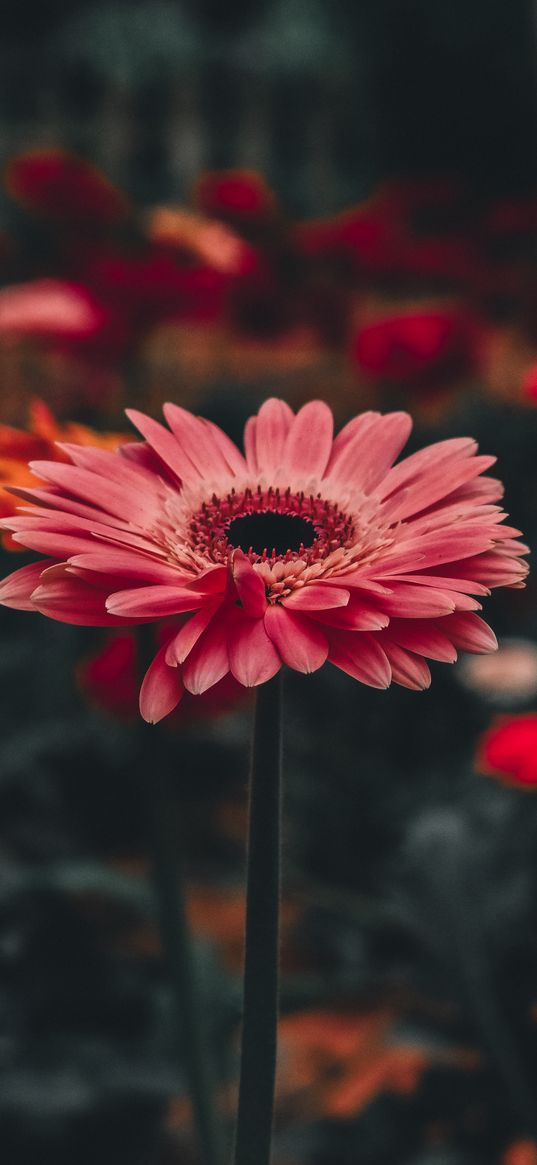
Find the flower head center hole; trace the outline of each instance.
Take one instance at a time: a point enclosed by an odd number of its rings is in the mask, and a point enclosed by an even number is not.
[[[258,555],[284,555],[288,552],[298,552],[303,548],[312,546],[317,535],[313,523],[299,516],[270,512],[256,512],[235,518],[230,523],[226,532],[228,540],[234,548],[239,548],[247,553],[251,550]]]

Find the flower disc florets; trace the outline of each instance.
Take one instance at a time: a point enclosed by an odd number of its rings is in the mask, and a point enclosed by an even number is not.
[[[365,684],[381,688],[393,681],[415,689],[427,687],[431,677],[425,657],[452,663],[459,649],[482,653],[495,649],[495,636],[476,613],[492,586],[521,586],[526,570],[519,557],[527,552],[497,504],[502,484],[483,475],[495,459],[476,455],[476,443],[466,437],[439,442],[395,464],[412,424],[406,413],[365,413],[351,420],[334,439],[331,411],[320,401],[311,402],[294,415],[285,402],[269,399],[246,425],[244,456],[219,428],[172,404],[164,407],[169,429],[136,411],[128,414],[145,439],[112,453],[71,445],[62,447],[72,464],[32,463],[46,488],[16,491],[33,506],[3,523],[20,543],[50,556],[48,562],[35,563],[10,576],[0,589],[0,602],[74,623],[112,626],[171,619],[171,629],[142,683],[141,712],[149,720],[160,719],[177,705],[184,689],[199,695],[230,672],[243,686],[254,686],[271,678],[283,664],[310,673],[328,660]]]

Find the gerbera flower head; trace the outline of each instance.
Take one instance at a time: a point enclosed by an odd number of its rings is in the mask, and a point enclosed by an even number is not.
[[[441,441],[393,465],[409,435],[412,421],[406,413],[365,413],[351,420],[334,439],[332,413],[321,400],[305,404],[295,416],[284,401],[271,399],[246,423],[244,455],[217,426],[171,403],[163,407],[169,428],[134,410],[127,414],[145,440],[113,452],[63,444],[72,464],[34,461],[32,470],[47,483],[43,489],[18,489],[19,496],[40,507],[3,521],[18,542],[49,557],[48,563],[36,562],[7,578],[0,589],[0,602],[71,623],[105,625],[152,622],[190,614],[155,657],[142,684],[141,711],[146,720],[157,721],[176,707],[184,689],[199,695],[230,673],[245,687],[268,681],[284,665],[303,673],[315,672],[327,660],[365,684],[384,689],[392,681],[417,690],[430,685],[427,658],[453,662],[458,648],[482,653],[496,648],[495,636],[475,612],[492,585],[521,586],[526,570],[519,557],[526,551],[497,504],[502,491],[499,481],[482,476],[495,459],[476,455],[476,442],[466,438]]]

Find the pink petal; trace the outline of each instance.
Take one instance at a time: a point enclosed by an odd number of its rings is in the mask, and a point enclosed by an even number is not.
[[[282,400],[275,398],[271,398],[264,402],[259,411],[253,431],[255,442],[255,461],[249,456],[247,451],[248,462],[252,469],[269,476],[277,472],[282,467],[283,455],[287,436],[294,421],[294,414],[288,405]],[[245,432],[245,447],[246,445],[246,430]]]
[[[199,482],[200,475],[189,460],[184,455],[174,435],[162,425],[135,409],[127,409],[125,414],[146,440],[151,448],[165,464],[180,480],[188,483]]]
[[[429,688],[431,681],[431,674],[428,666],[424,659],[407,651],[394,643],[386,642],[384,646],[389,659],[392,673],[393,681],[400,685],[413,690],[423,690]]]
[[[138,466],[126,464],[125,459],[120,456],[118,451],[113,451],[90,446],[82,446],[70,443],[57,442],[57,447],[64,451],[70,458],[73,464],[124,486],[129,484],[132,489],[150,491],[157,502],[163,492],[162,487],[155,473]]]
[[[492,629],[478,615],[463,613],[449,616],[445,624],[445,632],[456,647],[462,650],[478,654],[487,654],[496,650],[498,646],[497,640]]]
[[[89,585],[83,580],[74,575],[69,574],[65,564],[59,564],[43,571],[39,584],[32,594],[32,606],[43,614],[58,621],[81,626],[110,626],[125,625],[125,621],[108,613],[105,606],[106,592]]]
[[[262,617],[267,606],[266,591],[265,584],[262,577],[253,567],[246,555],[240,550],[236,550],[233,555],[232,570],[233,578],[239,598],[246,614],[254,618]]]
[[[382,610],[391,617],[416,618],[430,618],[449,614],[455,610],[455,600],[452,593],[407,583],[396,583],[393,594],[379,599],[379,604]]]
[[[205,425],[209,428],[215,442],[224,458],[230,472],[239,476],[246,475],[248,470],[247,462],[242,454],[232,440],[216,425],[212,422],[205,420]]]
[[[138,583],[164,583],[184,585],[192,581],[180,573],[179,568],[170,566],[160,560],[141,554],[131,553],[127,550],[112,548],[100,548],[89,552],[84,552],[69,558],[69,566],[96,572],[105,573],[108,577],[123,578]]]
[[[490,594],[490,589],[482,584],[470,579],[453,577],[435,572],[435,568],[431,568],[424,573],[398,575],[393,581],[395,590],[398,582],[410,582],[433,587],[438,586],[444,591],[457,591],[462,593],[466,592],[486,597]],[[466,569],[466,563],[456,563],[452,569]]]
[[[176,668],[170,667],[166,664],[165,659],[167,644],[160,649],[147,670],[140,691],[140,711],[143,719],[150,723],[156,723],[172,712],[179,703],[182,697],[184,689],[180,674]]]
[[[198,640],[210,623],[214,615],[221,605],[222,598],[208,600],[203,608],[189,618],[176,635],[168,644],[166,658],[167,665],[174,666],[183,663]]]
[[[279,653],[284,663],[295,670],[308,674],[320,668],[328,657],[328,637],[322,628],[302,614],[288,611],[280,605],[268,606],[264,619],[266,631]]]
[[[333,432],[333,417],[330,408],[322,401],[316,400],[308,403],[301,408],[290,426],[283,452],[282,468],[295,477],[321,478],[326,468],[332,448]]]
[[[180,586],[156,585],[122,590],[109,594],[106,603],[106,609],[111,614],[133,618],[143,618],[158,619],[180,613],[199,609],[204,603],[204,595]]]
[[[244,431],[244,441],[245,455],[248,467],[251,473],[255,475],[259,474],[259,468],[257,460],[257,417],[250,417],[246,423]]]
[[[188,691],[195,695],[199,695],[213,686],[229,672],[228,635],[230,620],[230,609],[226,606],[218,611],[189,653],[183,668],[183,682]]]
[[[351,419],[334,438],[330,458],[325,473],[325,477],[337,480],[344,453],[350,444],[354,443],[355,439],[370,433],[382,415],[373,411],[367,411]]]
[[[443,463],[438,466],[433,466],[417,478],[403,498],[393,494],[384,504],[381,511],[394,523],[406,519],[424,509],[429,507],[436,501],[447,496],[454,490],[464,483],[479,475],[495,463],[496,457],[475,456],[470,458]]]
[[[357,431],[348,442],[335,462],[330,474],[330,480],[341,485],[351,484],[367,493],[371,492],[384,477],[387,471],[406,443],[412,427],[412,420],[408,414],[395,412],[382,417],[372,414],[370,423]]]
[[[44,508],[40,512],[40,517],[55,518],[61,514],[65,517],[69,515],[79,517],[93,523],[101,523],[105,522],[107,527],[120,528],[125,527],[125,523],[121,520],[105,513],[101,510],[56,491],[54,486],[47,490],[39,488],[31,489],[20,487],[8,487],[10,493],[32,503],[32,511],[24,507],[24,513],[35,512],[35,503]]]
[[[18,569],[0,582],[0,604],[19,610],[35,612],[35,607],[30,597],[34,591],[44,570],[49,563],[41,560]]]
[[[310,616],[328,629],[332,628],[350,631],[376,631],[387,627],[389,623],[389,616],[380,610],[364,607],[360,603],[352,604],[352,598],[347,607],[319,612],[311,611]]]
[[[176,490],[180,483],[178,475],[155,451],[146,441],[130,441],[121,445],[118,450],[120,457],[148,471]]]
[[[490,588],[494,588],[498,586],[515,586],[525,578],[528,572],[527,564],[503,555],[495,550],[467,559],[463,565],[464,571],[477,581],[482,582]],[[460,570],[462,564],[457,564]]]
[[[408,621],[395,619],[390,622],[388,637],[382,636],[381,640],[382,644],[386,638],[404,648],[418,654],[442,662],[451,663],[457,659],[457,652],[451,641],[446,626],[446,633],[441,630],[439,625],[440,621],[435,624],[430,622],[416,620]],[[450,620],[448,616],[446,623]]]
[[[232,674],[244,686],[251,687],[265,682],[273,677],[281,668],[281,658],[272,641],[267,634],[262,619],[252,619],[237,610],[237,616],[233,623],[229,638],[229,661]]]
[[[365,684],[376,688],[385,689],[391,684],[391,669],[386,655],[376,640],[370,634],[335,631],[331,636],[329,659],[333,664],[354,678]]]
[[[59,534],[45,529],[25,529],[12,535],[14,541],[30,549],[57,559],[65,559],[76,553],[86,550],[93,540],[82,534],[78,537],[74,535]]]
[[[375,631],[385,628],[389,622],[389,616],[381,609],[368,604],[360,595],[352,594],[347,606],[333,609],[325,609],[321,611],[310,611],[311,617],[328,628],[337,628],[350,631]]]
[[[473,456],[477,449],[477,443],[472,438],[451,438],[428,446],[407,457],[390,470],[387,474],[378,495],[381,499],[386,499],[396,491],[401,490],[403,486],[412,485],[417,480],[421,479],[430,468],[435,468],[448,462],[453,462]]]
[[[369,447],[363,450],[357,470],[356,475],[353,479],[366,493],[371,493],[384,478],[386,473],[404,447],[410,435],[412,427],[412,419],[406,412],[395,412],[382,417],[376,427],[374,436],[369,443]]]
[[[439,528],[432,533],[406,539],[402,537],[396,550],[386,552],[384,559],[380,558],[375,566],[375,577],[383,577],[437,566],[475,555],[491,548],[495,544],[489,529],[478,528],[467,530],[447,529],[440,524]],[[411,524],[407,529],[411,534]]]
[[[164,415],[184,456],[190,461],[201,477],[212,482],[217,477],[230,477],[229,466],[219,444],[215,439],[211,428],[204,420],[175,404],[168,402],[163,407]]]
[[[107,514],[111,514],[125,521],[145,525],[157,516],[154,499],[149,497],[143,489],[133,490],[129,481],[123,485],[116,481],[112,481],[97,474],[73,465],[46,461],[32,461],[29,466],[36,475],[70,493],[101,508],[104,512],[103,517]]]
[[[350,591],[342,587],[335,586],[327,587],[321,583],[307,583],[302,587],[292,591],[290,595],[282,600],[283,605],[289,610],[323,611],[329,608],[347,607],[350,597]]]

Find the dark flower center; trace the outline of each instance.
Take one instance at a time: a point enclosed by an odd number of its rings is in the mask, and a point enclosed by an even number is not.
[[[226,530],[227,538],[231,545],[247,553],[251,550],[261,557],[266,550],[267,555],[285,555],[287,551],[299,552],[301,547],[307,548],[313,545],[316,537],[316,530],[311,522],[299,516],[266,511],[243,515],[232,520]]]

